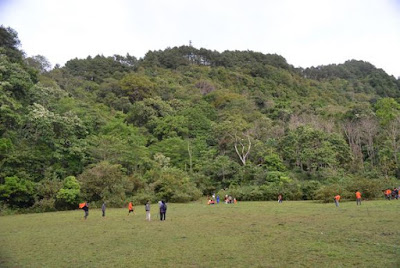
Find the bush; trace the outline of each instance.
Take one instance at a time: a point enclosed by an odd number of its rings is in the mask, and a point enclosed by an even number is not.
[[[143,189],[139,191],[131,198],[131,202],[132,200],[134,204],[139,204],[143,205],[146,204],[147,201],[149,201],[152,203],[159,201],[153,191]]]
[[[164,200],[168,202],[185,202],[197,200],[201,197],[202,193],[191,180],[188,174],[185,172],[176,168],[163,168],[159,170],[154,170],[145,175],[148,177],[151,176],[155,181],[149,186],[156,194],[158,200]]]
[[[345,188],[343,185],[336,184],[332,184],[330,185],[326,185],[321,187],[316,193],[316,197],[317,199],[327,203],[329,202],[333,202],[335,196],[338,194],[340,195],[342,199],[350,199],[353,194],[347,190]]]
[[[80,195],[80,187],[79,183],[74,176],[69,176],[64,179],[63,186],[58,192],[56,197],[57,199],[57,206],[63,208],[74,208],[78,206]]]
[[[107,200],[111,204],[117,206],[123,203],[126,199],[125,193],[132,189],[133,185],[129,178],[124,174],[122,166],[117,164],[111,164],[107,161],[103,161],[90,168],[85,169],[83,173],[78,177],[81,187],[82,197],[90,202]]]
[[[56,200],[53,198],[44,198],[35,202],[34,206],[33,204],[32,210],[36,212],[47,212],[56,211]]]
[[[34,204],[34,183],[28,180],[22,179],[14,176],[12,177],[6,177],[4,185],[0,185],[0,200],[8,204],[12,207],[28,207]]]
[[[369,199],[378,198],[382,196],[382,190],[385,189],[385,180],[370,179],[362,178],[352,178],[352,179],[346,182],[346,190],[353,194],[351,195],[351,199],[355,201],[355,193],[357,190],[361,192],[363,200],[364,199]]]
[[[301,183],[302,199],[305,200],[315,200],[317,191],[320,189],[321,185],[321,183],[317,181],[312,180],[310,181],[305,181]]]

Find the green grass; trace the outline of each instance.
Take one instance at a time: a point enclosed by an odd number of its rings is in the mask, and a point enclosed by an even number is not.
[[[145,222],[144,206],[136,207],[136,215],[127,215],[127,209],[108,209],[106,218],[101,218],[101,211],[92,209],[87,220],[83,220],[83,211],[79,210],[74,211],[6,216],[0,217],[0,267],[208,267],[382,267],[400,267],[400,226],[399,221],[400,201],[366,201],[358,208],[354,202],[341,203],[339,209],[332,204],[294,201],[281,204],[274,202],[240,202],[236,205],[222,205],[208,206],[199,202],[187,204],[169,204],[165,223],[158,221],[156,212],[157,204],[152,204],[152,222]]]

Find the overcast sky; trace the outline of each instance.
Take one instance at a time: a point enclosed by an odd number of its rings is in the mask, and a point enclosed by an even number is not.
[[[342,63],[347,60],[354,59],[367,61],[396,77],[400,77],[400,0],[234,0],[109,0],[0,0],[0,24],[15,29],[18,33],[24,50],[28,56],[42,55],[49,59],[53,65],[57,63],[62,65],[71,58],[84,58],[101,54],[105,56],[130,54],[139,58],[144,56],[147,51],[189,44],[190,39],[195,47],[220,51],[229,50],[250,50],[266,53],[276,53],[286,58],[289,63],[297,67],[306,67],[336,63]]]

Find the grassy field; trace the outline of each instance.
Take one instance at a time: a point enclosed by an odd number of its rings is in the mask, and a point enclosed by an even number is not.
[[[152,222],[145,222],[144,206],[136,207],[136,215],[127,215],[127,209],[107,209],[106,218],[102,218],[100,210],[91,210],[86,221],[82,219],[84,214],[82,210],[48,213],[6,216],[0,217],[0,267],[208,267],[363,267],[400,267],[400,201],[367,201],[357,208],[355,202],[341,203],[338,209],[334,205],[300,201],[279,203],[275,202],[240,202],[235,205],[222,204],[209,206],[199,202],[187,204],[169,204],[166,222],[157,221],[156,204],[152,205]]]

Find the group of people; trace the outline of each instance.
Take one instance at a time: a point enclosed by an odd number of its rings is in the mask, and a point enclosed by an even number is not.
[[[389,200],[394,199],[398,200],[399,196],[400,187],[396,188],[393,188],[393,190],[390,189],[382,190],[384,192],[385,198],[385,199]]]
[[[400,187],[398,188],[393,188],[393,190],[389,189],[383,190],[382,191],[386,197],[384,198],[388,200],[395,199],[397,200],[399,197],[399,193]],[[356,191],[355,193],[356,199],[356,203],[357,205],[361,205],[361,195],[360,191]],[[334,197],[334,199],[336,207],[339,207],[339,202],[341,198],[341,197],[339,194]]]
[[[216,197],[214,193],[210,199],[208,196],[207,201],[208,199],[207,204],[210,205],[219,204],[220,202],[220,198],[218,194]],[[224,200],[225,204],[230,204],[232,203],[237,204],[237,200],[231,196],[225,195]]]
[[[399,188],[393,188],[393,190],[389,189],[383,190],[386,200],[396,199],[396,201],[399,197],[400,186]],[[159,207],[160,219],[163,222],[166,218],[167,205],[165,201],[159,201],[158,203]],[[89,214],[89,205],[87,201],[79,204],[79,208],[84,210],[84,219],[86,220]],[[212,198],[208,198],[207,205],[220,204],[220,198],[218,194],[216,197],[213,193]],[[145,205],[146,217],[146,221],[151,221],[150,206],[150,201],[147,201]],[[236,198],[232,198],[232,196],[225,195],[224,200],[225,204],[237,203]],[[361,205],[361,194],[358,190],[355,192],[356,202],[357,205]],[[334,200],[336,207],[339,207],[339,204],[341,197],[338,193],[334,198]],[[134,215],[134,207],[132,202],[129,202],[128,207],[128,214],[133,213]],[[101,208],[102,212],[102,217],[105,217],[106,205],[104,201]],[[278,203],[282,203],[283,199],[283,195],[279,193],[278,198]]]
[[[355,193],[357,207],[359,205],[361,205],[361,194],[359,190],[358,189]],[[334,200],[336,207],[339,207],[339,204],[341,197],[338,193],[334,198]]]
[[[159,206],[160,220],[165,222],[166,217],[167,205],[165,201],[160,201],[158,202]],[[85,201],[85,202],[79,204],[79,208],[84,210],[84,219],[86,220],[89,214],[89,203]],[[147,201],[145,205],[146,217],[146,221],[151,221],[150,206],[150,201]],[[128,217],[131,213],[135,214],[135,209],[132,202],[128,202]],[[106,204],[104,201],[101,208],[102,212],[102,217],[105,217],[106,208]]]

